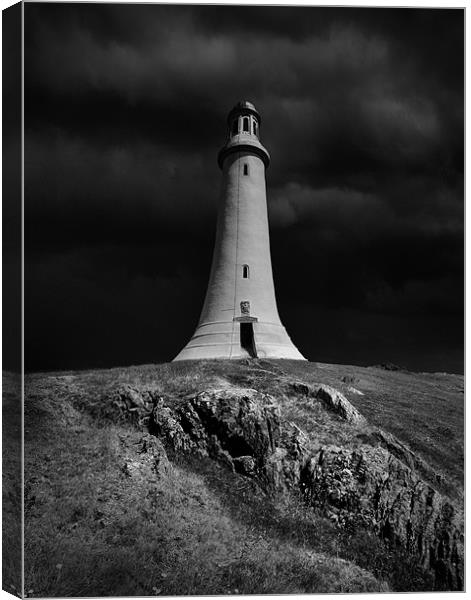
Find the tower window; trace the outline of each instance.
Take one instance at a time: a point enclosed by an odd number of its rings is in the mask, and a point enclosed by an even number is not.
[[[243,264],[243,277],[244,279],[248,279],[249,277],[249,266],[245,264],[244,266]]]
[[[254,135],[258,135],[257,128],[257,121],[254,120],[253,123],[253,133]]]
[[[236,119],[233,121],[232,128],[232,135],[237,135],[238,131],[238,119]]]
[[[244,164],[243,168],[243,172],[244,176],[247,176],[248,174],[248,164]]]
[[[243,120],[243,131],[245,132],[249,132],[249,119],[248,117],[244,117]]]

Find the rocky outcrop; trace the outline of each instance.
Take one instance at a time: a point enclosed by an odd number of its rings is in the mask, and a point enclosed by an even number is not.
[[[303,472],[301,479],[306,501],[313,506],[318,508],[343,527],[363,526],[398,545],[417,558],[424,569],[433,571],[435,576],[435,589],[452,590],[462,589],[463,581],[462,563],[463,537],[460,525],[461,517],[449,501],[416,476],[413,471],[383,448],[366,446],[353,450],[331,446],[323,448],[310,459]]]
[[[148,468],[150,467],[153,473],[159,478],[167,474],[171,468],[171,464],[161,440],[152,435],[146,433],[138,438],[136,442],[132,442],[132,445],[135,449],[139,457],[132,456],[127,456],[125,461],[121,468],[122,473],[128,477],[139,477],[144,478],[148,477],[149,472]]]
[[[367,431],[357,434],[357,438],[363,441],[366,445],[382,447],[404,464],[417,473],[429,483],[438,487],[443,486],[443,479],[418,455],[396,437],[390,433],[377,428],[371,428]]]
[[[364,393],[357,389],[351,386],[348,386],[347,389],[347,391],[356,395],[364,396]]]
[[[280,414],[279,408],[272,397],[252,389],[235,388],[203,391],[172,410],[160,399],[152,413],[152,431],[164,437],[174,450],[192,451],[205,455],[215,456],[230,465],[232,469],[263,477],[263,470],[269,458],[281,444]]]
[[[153,408],[160,397],[156,391],[137,388],[127,384],[125,384],[113,390],[110,399],[115,412],[118,411],[120,418],[142,426],[148,424],[149,418]]]
[[[325,385],[321,385],[316,388],[314,394],[316,398],[321,400],[329,409],[334,411],[346,421],[353,424],[361,424],[365,423],[365,419],[361,414],[346,398],[346,397],[333,387]]]
[[[304,501],[332,519],[341,527],[364,527],[389,540],[419,559],[424,570],[433,572],[436,589],[462,589],[462,560],[463,546],[461,516],[452,504],[416,475],[406,449],[397,446],[386,436],[383,441],[390,449],[365,443],[354,449],[325,446],[313,452],[308,436],[293,423],[282,421],[278,402],[271,396],[249,388],[211,389],[183,399],[172,408],[161,397],[155,402],[150,422],[151,432],[162,437],[173,450],[197,453],[216,458],[233,470],[255,479],[266,489],[280,493],[301,492]],[[305,386],[307,393],[296,384],[296,393],[319,399],[349,423],[363,423],[364,419],[341,394],[329,386]]]
[[[314,385],[309,385],[297,382],[293,382],[289,384],[289,389],[298,394],[313,398],[321,401],[327,409],[333,411],[342,419],[352,424],[363,424],[366,422],[363,416],[348,400],[344,395],[334,388],[330,386],[322,384]]]
[[[165,448],[160,440],[154,436],[147,433],[140,438],[137,450],[140,455],[144,455],[147,460],[151,462],[155,473],[159,476],[166,474],[170,470],[170,465]]]

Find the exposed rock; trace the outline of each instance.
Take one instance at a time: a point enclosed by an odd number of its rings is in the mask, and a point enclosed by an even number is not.
[[[349,423],[356,424],[361,424],[365,423],[365,418],[361,414],[346,398],[346,397],[333,387],[325,385],[320,385],[315,392],[315,397],[323,401],[329,408],[333,410]]]
[[[153,463],[153,468],[157,475],[162,475],[168,472],[170,465],[165,448],[160,440],[154,436],[147,433],[139,440],[138,453],[147,455]]]
[[[407,446],[407,445],[397,439],[394,435],[376,428],[375,428],[370,431],[358,434],[357,438],[362,440],[366,444],[373,446],[381,446],[387,450],[406,465],[411,468],[415,468],[417,465],[417,457]]]
[[[375,428],[368,432],[359,434],[357,437],[367,444],[373,446],[381,446],[407,466],[416,471],[429,482],[436,485],[441,484],[441,479],[429,465],[419,456],[415,453],[411,451],[409,447],[389,432],[384,431],[380,429]]]
[[[288,389],[296,394],[307,396],[312,395],[313,391],[311,387],[308,385],[304,383],[296,381],[293,381],[289,383]]]
[[[206,431],[215,434],[218,438],[223,448],[229,452],[232,457],[246,456],[251,455],[257,460],[258,466],[262,465],[268,455],[273,452],[280,437],[280,414],[278,406],[272,397],[252,389],[238,388],[205,391],[199,394],[191,401],[191,406],[198,415]]]
[[[364,393],[357,389],[351,386],[348,386],[347,389],[350,392],[356,395],[360,395],[363,396],[364,394]]]
[[[301,474],[310,456],[308,437],[301,429],[291,422],[284,422],[283,426],[280,444],[270,456],[268,456],[264,469],[264,478],[263,482],[266,488],[285,492],[294,489],[298,489],[301,479]]]
[[[150,427],[151,432],[164,437],[174,450],[180,450],[185,451],[196,449],[190,441],[181,424],[179,419],[169,407],[165,405],[163,397],[157,401],[152,413]]]
[[[252,476],[254,474],[256,465],[255,459],[251,456],[243,456],[239,457],[236,457],[232,460],[236,471],[243,474]]]
[[[463,579],[462,567],[463,541],[461,526],[461,517],[451,503],[419,478],[409,468],[383,448],[373,448],[366,446],[353,450],[329,446],[321,449],[308,463],[302,475],[302,479],[306,500],[343,526],[363,526],[400,545],[410,553],[419,558],[424,570],[433,570],[435,577],[435,589],[462,589]]]
[[[134,388],[129,385],[124,385],[115,390],[114,395],[114,402],[121,407],[131,411],[145,408],[148,401],[151,405],[151,399],[147,400],[148,392],[143,392]]]
[[[330,386],[322,384],[316,385],[309,385],[298,382],[291,382],[289,385],[290,390],[302,395],[315,398],[322,401],[326,407],[334,412],[347,422],[354,424],[363,424],[366,422],[363,416],[348,400],[344,395],[334,388]]]
[[[119,410],[124,417],[134,422],[142,424],[146,423],[155,404],[159,397],[157,393],[151,390],[147,390],[137,389],[129,385],[125,384],[114,390],[112,394],[112,402]]]
[[[280,437],[280,418],[279,409],[272,397],[252,389],[239,388],[204,391],[189,399],[173,411],[160,400],[152,412],[152,426],[158,435],[163,435],[175,450],[189,450],[196,451],[204,455],[219,455],[224,451],[230,458],[251,457],[255,462],[255,468],[259,470],[264,464],[268,455],[273,453]]]
[[[256,479],[265,489],[282,493],[300,490],[305,501],[329,517],[341,527],[364,527],[399,545],[406,551],[419,558],[424,569],[433,571],[436,589],[462,589],[462,541],[461,516],[450,502],[417,476],[410,467],[414,466],[411,451],[388,434],[378,431],[376,440],[386,447],[364,444],[355,449],[326,446],[313,454],[307,435],[293,423],[281,421],[279,406],[273,397],[253,389],[233,388],[218,390],[207,390],[187,399],[172,411],[161,398],[152,412],[152,430],[165,438],[174,450],[191,451],[216,458],[233,470]],[[318,398],[349,422],[363,423],[364,419],[340,393],[328,386],[311,387],[295,382],[296,393]]]

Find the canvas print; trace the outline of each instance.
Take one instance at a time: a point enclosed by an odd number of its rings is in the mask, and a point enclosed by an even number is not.
[[[464,9],[69,3],[24,2],[3,13],[4,156],[3,589],[23,598],[464,591],[464,338]],[[21,128],[21,92],[24,96],[24,132]]]

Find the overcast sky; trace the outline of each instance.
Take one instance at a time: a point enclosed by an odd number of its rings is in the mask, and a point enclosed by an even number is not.
[[[180,6],[26,3],[25,8],[25,43],[26,367],[35,370],[136,364],[171,360],[191,337],[198,320],[209,275],[221,175],[215,158],[224,141],[226,114],[239,99],[252,100],[262,115],[261,140],[271,154],[267,185],[273,267],[280,317],[297,347],[311,361],[370,365],[389,361],[414,370],[463,371],[463,298],[464,10]]]

